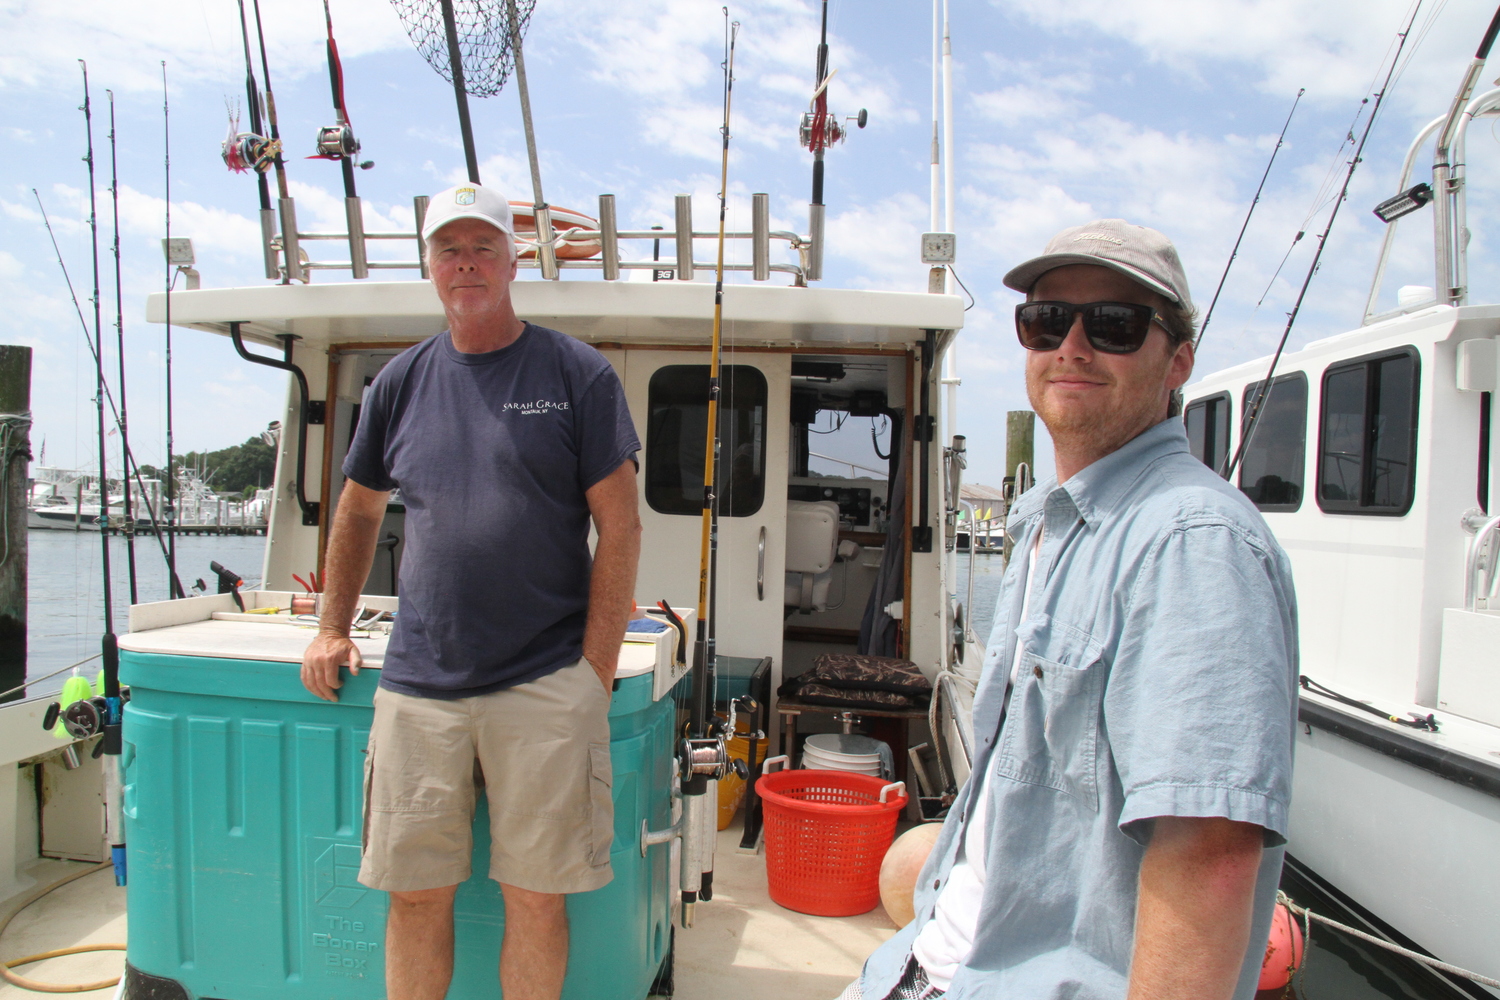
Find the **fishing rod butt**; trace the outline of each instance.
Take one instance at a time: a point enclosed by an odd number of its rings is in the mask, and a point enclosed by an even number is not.
[[[809,238],[807,248],[805,275],[808,281],[822,280],[825,219],[825,205],[815,202],[809,204]]]

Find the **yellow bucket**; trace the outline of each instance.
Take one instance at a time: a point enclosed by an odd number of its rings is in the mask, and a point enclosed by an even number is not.
[[[743,803],[746,793],[746,781],[732,772],[718,782],[718,829],[722,831],[728,827]],[[726,741],[726,747],[729,758],[745,760],[753,771],[765,759],[768,741],[764,739],[757,742],[755,760],[751,760],[750,741],[747,736],[739,735]]]

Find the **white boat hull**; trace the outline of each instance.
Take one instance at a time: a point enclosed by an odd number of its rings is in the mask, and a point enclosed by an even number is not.
[[[1500,975],[1500,809],[1500,798],[1313,725],[1299,724],[1288,852],[1317,874],[1441,960],[1490,976]]]

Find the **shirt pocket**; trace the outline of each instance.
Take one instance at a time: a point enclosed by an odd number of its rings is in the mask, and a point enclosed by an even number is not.
[[[1096,812],[1099,806],[1098,771],[1101,707],[1106,665],[1091,643],[1078,643],[1075,649],[1047,648],[1057,659],[1025,651],[996,754],[995,772],[1015,780],[1063,791]]]

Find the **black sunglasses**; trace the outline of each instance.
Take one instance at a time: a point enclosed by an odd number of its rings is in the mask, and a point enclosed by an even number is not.
[[[1056,301],[1035,301],[1017,304],[1015,314],[1017,334],[1022,345],[1032,351],[1048,351],[1057,349],[1066,339],[1075,315],[1082,314],[1084,333],[1093,348],[1103,353],[1126,354],[1139,350],[1145,341],[1152,322],[1158,319],[1156,309],[1147,305],[1123,302],[1099,302],[1078,304]]]

